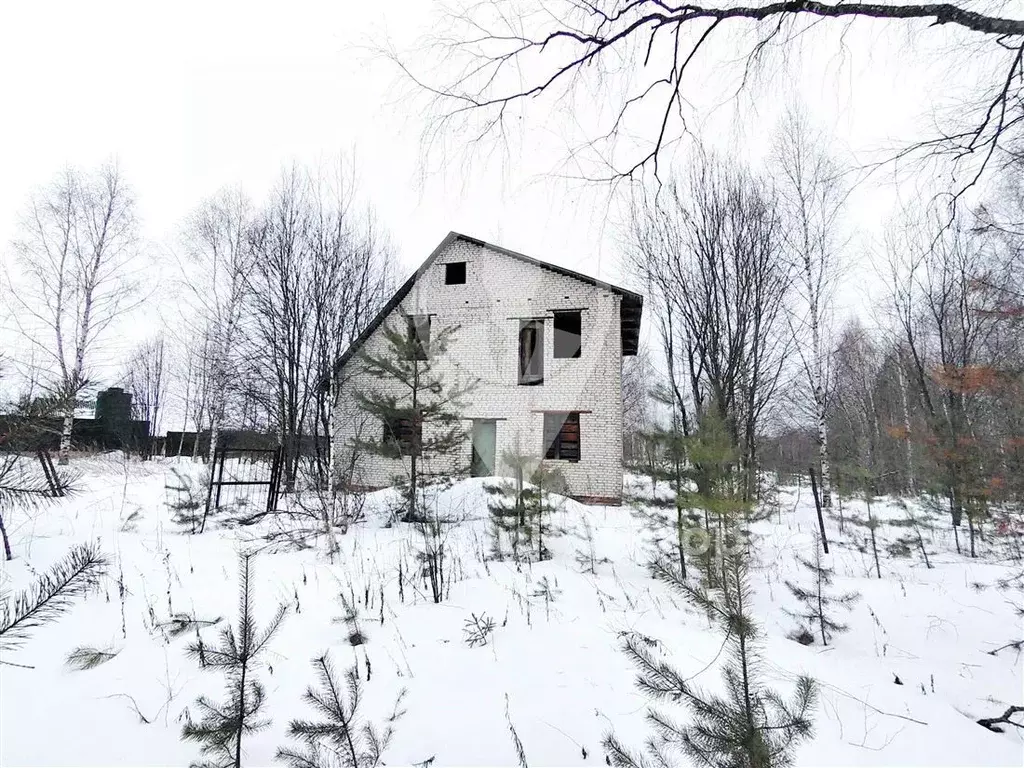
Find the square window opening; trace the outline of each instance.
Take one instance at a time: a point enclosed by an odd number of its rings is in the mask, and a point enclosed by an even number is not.
[[[466,262],[453,262],[445,264],[445,284],[449,285],[466,284]]]
[[[544,413],[544,453],[545,459],[578,462],[580,458],[580,421],[578,412],[565,412],[561,413]]]
[[[582,320],[580,311],[572,311],[568,312],[554,312],[553,329],[554,344],[553,357],[558,358],[579,358],[581,354]]]
[[[422,424],[409,417],[395,416],[383,421],[383,427],[382,444],[395,449],[398,457],[410,456],[418,453],[421,440]]]

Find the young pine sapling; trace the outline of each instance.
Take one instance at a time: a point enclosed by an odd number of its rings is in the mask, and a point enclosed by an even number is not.
[[[445,374],[440,364],[458,329],[455,325],[432,330],[429,317],[404,316],[409,328],[401,330],[385,323],[382,332],[386,346],[378,353],[368,350],[362,352],[359,363],[363,374],[376,383],[355,393],[355,400],[361,411],[382,425],[381,440],[357,438],[352,447],[389,459],[402,461],[403,474],[398,477],[405,504],[403,520],[407,522],[426,521],[429,516],[422,498],[424,488],[428,483],[447,480],[467,468],[456,466],[464,450],[467,434],[462,418],[464,399],[477,387],[476,379],[463,381]]]
[[[667,562],[659,574],[698,609],[708,614],[725,633],[729,656],[723,670],[725,695],[709,693],[695,687],[688,676],[654,654],[650,646],[634,637],[627,638],[624,649],[639,669],[638,686],[645,693],[658,700],[684,703],[693,715],[690,725],[678,725],[659,711],[651,709],[646,716],[658,734],[646,744],[655,764],[667,768],[676,763],[671,752],[680,753],[693,764],[715,768],[769,768],[793,763],[793,747],[812,733],[811,713],[816,697],[816,685],[809,677],[798,677],[795,695],[789,702],[758,679],[758,629],[749,613],[750,589],[746,572],[745,555],[735,547],[722,554],[722,573],[714,589],[693,584]],[[610,763],[621,768],[641,768],[649,763],[626,748],[611,734],[604,741]]]
[[[189,656],[200,661],[202,666],[222,671],[226,679],[226,700],[218,704],[201,695],[195,703],[204,716],[198,723],[189,716],[182,730],[183,738],[200,743],[202,754],[209,756],[208,760],[197,764],[206,768],[241,768],[243,737],[267,727],[270,721],[258,718],[264,699],[264,691],[255,676],[262,654],[280,626],[285,614],[285,607],[281,605],[270,622],[262,631],[257,629],[253,612],[253,593],[252,554],[243,554],[240,559],[239,612],[237,632],[229,626],[222,628],[220,645],[204,645],[200,637],[188,649]]]
[[[308,688],[303,698],[321,717],[321,721],[291,720],[287,734],[300,742],[300,747],[279,748],[277,757],[293,768],[374,768],[382,764],[382,757],[393,736],[395,724],[405,712],[400,708],[405,695],[404,689],[399,694],[392,711],[385,720],[383,729],[377,729],[369,722],[359,723],[362,694],[362,684],[356,667],[347,669],[342,683],[329,657],[325,655],[313,661],[320,683],[320,689]]]
[[[787,614],[812,627],[817,626],[823,645],[827,646],[831,637],[835,634],[845,631],[848,627],[835,620],[833,611],[840,608],[847,609],[861,597],[858,593],[847,593],[835,594],[830,591],[834,581],[834,571],[824,563],[820,540],[816,539],[814,560],[798,557],[801,565],[808,570],[811,583],[809,587],[804,587],[786,580],[785,585],[802,606],[800,611],[786,611]],[[803,633],[812,636],[809,632]]]

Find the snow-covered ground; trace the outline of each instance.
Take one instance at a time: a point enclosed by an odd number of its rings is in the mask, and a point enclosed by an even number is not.
[[[407,525],[380,525],[391,491],[369,497],[370,521],[337,538],[342,552],[330,563],[321,546],[300,551],[262,551],[256,559],[258,619],[265,621],[281,603],[289,610],[260,671],[271,726],[245,739],[246,765],[273,765],[290,719],[310,716],[301,694],[315,681],[311,660],[329,650],[340,668],[356,663],[366,684],[362,715],[377,722],[389,712],[400,689],[406,688],[405,710],[385,757],[386,764],[516,765],[506,708],[530,765],[604,765],[601,739],[612,730],[624,744],[639,748],[648,734],[645,700],[634,687],[635,671],[620,650],[623,633],[642,633],[694,681],[714,690],[722,637],[647,570],[646,533],[629,508],[590,507],[566,500],[556,521],[569,532],[549,542],[555,558],[532,566],[487,560],[486,495],[480,480],[466,480],[444,494],[440,502],[471,517],[452,534],[456,575],[448,601],[435,606],[422,582],[408,583],[416,536]],[[177,613],[234,622],[237,610],[237,553],[259,547],[261,527],[214,526],[196,536],[172,522],[171,462],[80,461],[82,490],[76,497],[42,509],[7,513],[15,558],[0,569],[0,587],[8,598],[79,542],[98,539],[113,564],[100,589],[3,657],[0,666],[0,765],[184,765],[199,757],[198,747],[179,738],[185,714],[200,693],[220,700],[224,682],[216,672],[201,669],[183,651],[194,635],[171,638],[163,625]],[[935,532],[931,570],[917,556],[890,557],[884,547],[907,529],[881,526],[882,579],[874,578],[872,557],[862,550],[866,529],[827,520],[838,589],[863,595],[846,618],[851,629],[826,648],[787,640],[795,624],[783,611],[797,607],[782,581],[806,578],[795,557],[811,554],[816,520],[809,490],[782,489],[778,513],[756,525],[755,614],[764,629],[764,674],[788,695],[796,675],[807,673],[821,684],[813,739],[798,747],[800,765],[1021,765],[1024,760],[1024,729],[994,734],[974,722],[1024,702],[1021,656],[1011,648],[992,655],[986,652],[1023,636],[1013,605],[1022,596],[997,587],[1021,569],[993,554],[979,561],[957,556],[947,532]],[[88,671],[71,671],[64,660],[79,645],[116,649],[116,658]],[[472,615],[492,617],[496,625],[487,646],[468,647],[464,627]],[[593,527],[597,574],[583,572],[577,561],[584,519]],[[351,646],[341,595],[357,606],[364,645]],[[898,520],[902,513],[891,502],[876,504],[876,514]],[[634,477],[634,492],[650,485]],[[204,629],[212,643],[218,629]]]

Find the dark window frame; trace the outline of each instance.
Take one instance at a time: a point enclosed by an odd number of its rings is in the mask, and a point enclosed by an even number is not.
[[[407,315],[407,338],[413,355],[408,359],[419,360],[429,360],[429,354],[431,319],[431,315]],[[422,332],[425,327],[426,333]]]
[[[582,347],[582,312],[578,310],[553,311],[552,333],[553,341],[553,357],[557,359],[577,359],[581,357]]]
[[[519,325],[518,344],[518,385],[533,386],[544,384],[544,320],[522,320]],[[532,338],[532,345],[527,341]]]
[[[406,416],[396,416],[389,419],[384,419],[382,426],[382,444],[397,447],[402,456],[412,456],[422,442],[422,422],[417,422],[414,418]]]
[[[467,262],[463,261],[459,262],[449,262],[445,264],[445,285],[464,285],[467,281]]]
[[[567,412],[544,412],[543,437],[544,443],[543,447],[545,460],[558,460],[578,463],[581,458],[581,427],[579,410]]]

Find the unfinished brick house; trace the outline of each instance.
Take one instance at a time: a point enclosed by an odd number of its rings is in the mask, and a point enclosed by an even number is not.
[[[464,456],[452,459],[451,471],[468,468],[473,476],[511,475],[501,456],[515,449],[559,466],[572,496],[593,503],[616,504],[621,502],[623,476],[621,372],[621,356],[637,354],[642,307],[642,296],[598,280],[452,231],[396,294],[338,362],[336,369],[335,446],[339,479],[347,485],[367,489],[384,487],[403,472],[403,460],[352,452],[353,438],[400,440],[414,425],[368,423],[369,416],[357,407],[353,393],[387,384],[360,371],[360,350],[379,354],[388,348],[381,327],[406,328],[429,348],[430,330],[455,325],[460,327],[446,354],[433,367],[448,380],[479,380],[463,412],[467,434]]]

